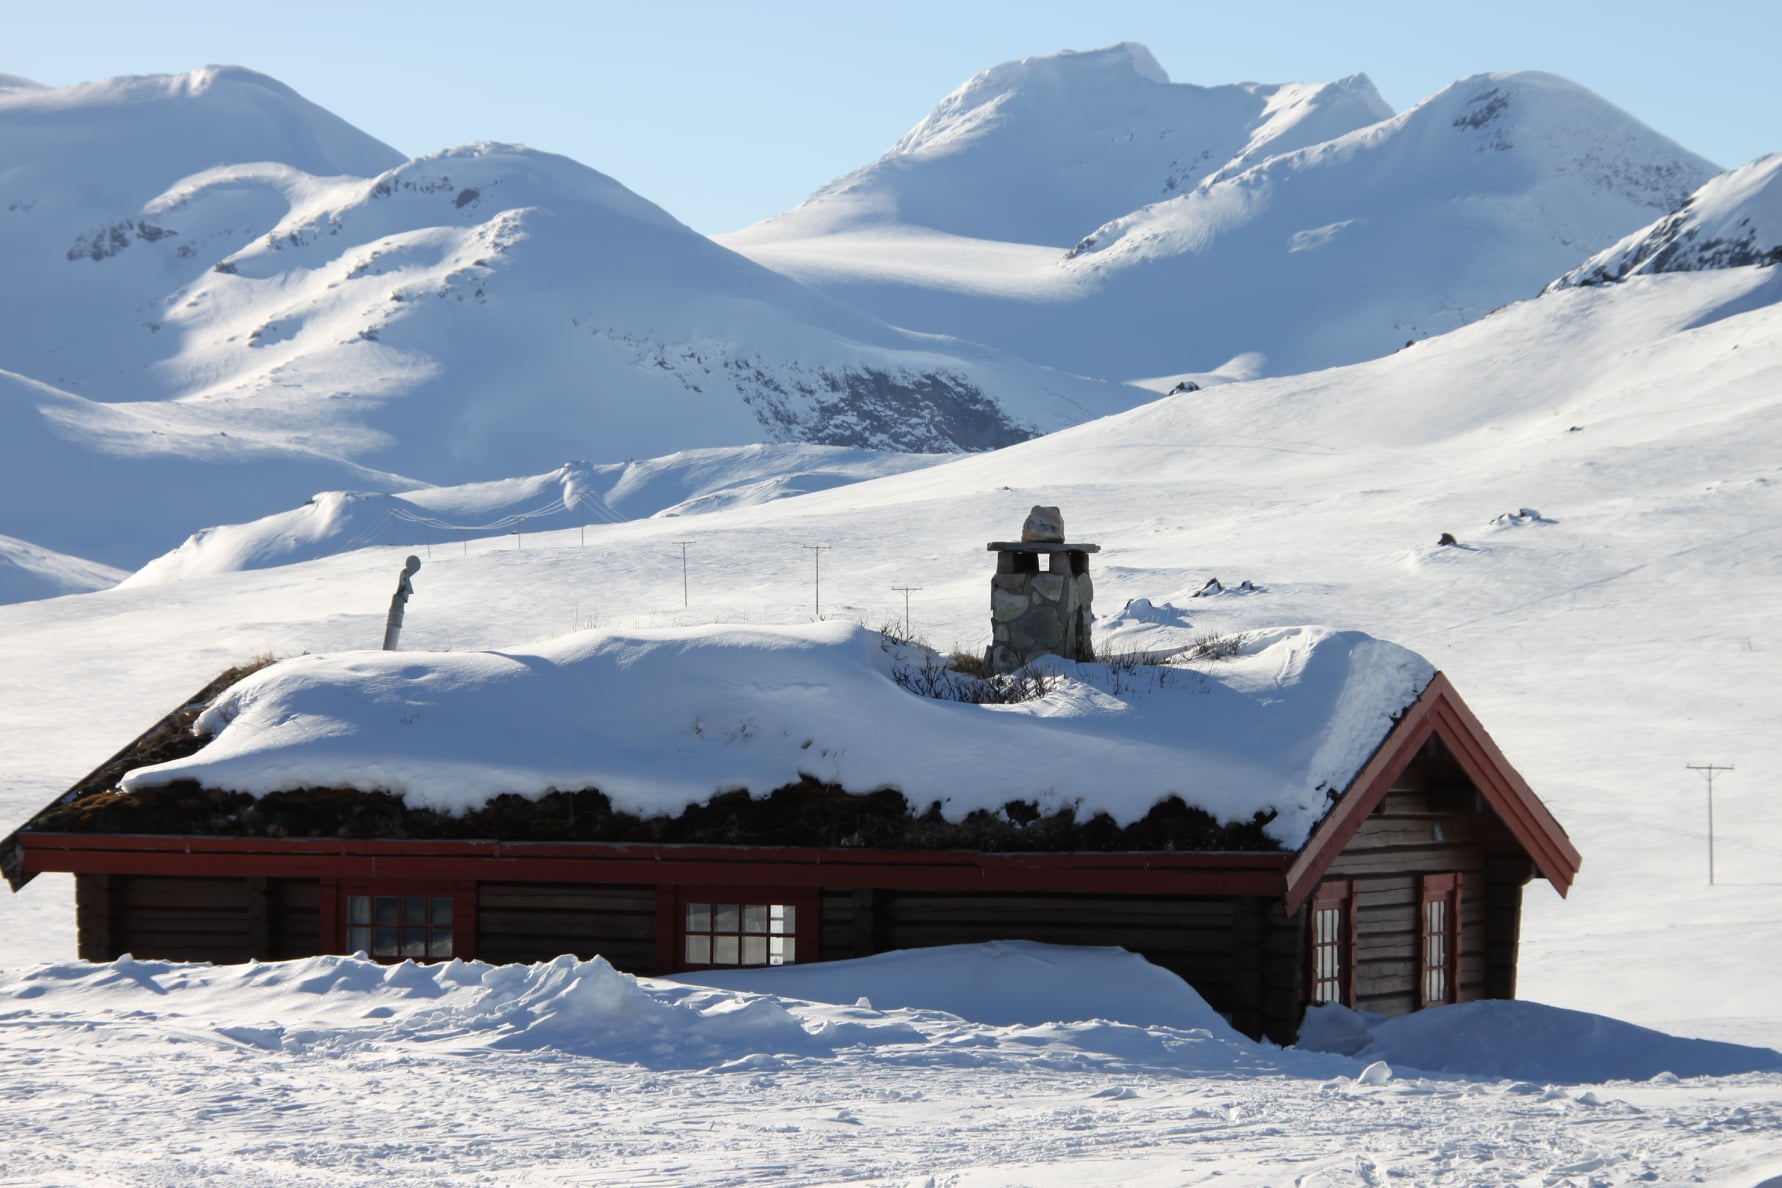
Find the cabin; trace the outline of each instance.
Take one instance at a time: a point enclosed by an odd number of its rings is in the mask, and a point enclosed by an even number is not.
[[[1359,633],[1297,627],[1251,633],[1221,657],[1090,661],[1090,545],[1066,544],[1056,509],[1036,509],[1020,542],[993,542],[992,639],[983,677],[959,673],[920,647],[848,624],[585,633],[526,652],[309,655],[219,677],[0,842],[0,871],[15,891],[47,870],[74,873],[80,957],[235,962],[361,951],[379,960],[526,962],[596,953],[636,975],[837,960],[905,948],[1006,939],[1125,947],[1180,975],[1242,1032],[1291,1043],[1307,1005],[1331,1001],[1390,1015],[1450,1002],[1515,996],[1522,889],[1538,876],[1564,896],[1580,866],[1579,853],[1445,678],[1412,652]]]

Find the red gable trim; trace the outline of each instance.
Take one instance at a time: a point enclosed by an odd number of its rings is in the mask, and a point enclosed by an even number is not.
[[[1533,860],[1537,868],[1564,897],[1581,866],[1581,857],[1553,816],[1502,754],[1443,673],[1438,672],[1415,703],[1408,708],[1363,770],[1355,778],[1333,811],[1320,824],[1287,871],[1286,911],[1294,913],[1432,734],[1441,737],[1466,774]]]
[[[83,873],[340,878],[455,879],[597,883],[708,884],[923,890],[985,890],[1279,896],[1289,855],[1278,853],[996,853],[725,846],[526,842],[229,838],[184,836],[49,834],[20,834],[27,870]]]

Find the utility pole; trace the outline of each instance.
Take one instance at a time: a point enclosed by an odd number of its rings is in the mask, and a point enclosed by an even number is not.
[[[905,627],[904,635],[907,640],[911,635],[910,616],[910,594],[914,591],[922,590],[922,587],[896,586],[891,589],[904,594],[906,604]]]
[[[1715,773],[1735,771],[1734,767],[1710,763],[1701,765],[1691,764],[1686,765],[1686,769],[1701,771],[1706,778],[1707,792],[1708,856],[1709,884],[1715,886],[1714,843],[1713,806],[1712,793]]]
[[[671,542],[680,546],[683,572],[683,607],[686,608],[689,604],[687,558],[687,548],[693,541],[682,540]]]
[[[830,550],[833,546],[823,545],[802,545],[812,551],[815,565],[814,574],[814,595],[815,615],[816,619],[821,619],[820,606],[820,555],[822,551]]]

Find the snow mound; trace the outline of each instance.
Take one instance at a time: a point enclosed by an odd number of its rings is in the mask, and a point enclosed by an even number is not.
[[[1246,1042],[1185,980],[1123,949],[1063,946],[1024,941],[1004,941],[891,952],[858,959],[754,970],[693,972],[676,975],[674,981],[840,1005],[854,1005],[864,998],[876,1009],[910,1008],[941,1011],[972,1021],[995,1025],[1022,1025],[1097,1020],[1200,1031],[1234,1042]]]
[[[1680,1077],[1717,1076],[1782,1071],[1782,1052],[1765,1048],[1675,1036],[1595,1014],[1515,1000],[1491,1000],[1428,1009],[1405,1015],[1382,1017],[1327,1004],[1309,1009],[1296,1046],[1409,1068],[1467,1076],[1555,1084],[1581,1084],[1620,1080],[1649,1080],[1667,1073]]]
[[[1711,179],[1688,197],[1679,209],[1630,234],[1552,282],[1549,290],[1619,282],[1636,275],[1753,266],[1771,266],[1782,262],[1782,153],[1771,154]]]
[[[1329,806],[1328,791],[1344,789],[1434,673],[1427,661],[1401,647],[1352,631],[1298,626],[1248,633],[1238,656],[1133,690],[1110,678],[1107,665],[1058,663],[1056,685],[1038,700],[1000,706],[929,700],[899,686],[896,668],[913,661],[875,632],[844,622],[803,626],[583,632],[533,648],[469,653],[364,652],[296,657],[265,668],[219,696],[194,727],[213,739],[194,756],[130,772],[123,785],[132,790],[183,779],[255,795],[309,787],[352,787],[398,793],[410,804],[461,813],[500,794],[598,788],[620,812],[669,816],[731,788],[763,795],[807,776],[859,792],[895,787],[920,811],[934,803],[950,822],[1018,800],[1129,824],[1172,794],[1228,823],[1274,813],[1267,831],[1289,849],[1299,847]],[[1120,749],[1122,778],[1105,779],[1109,747]]]
[[[369,1047],[524,1053],[546,1051],[661,1069],[770,1070],[802,1058],[833,1058],[840,1049],[873,1052],[883,1061],[954,1064],[960,1047],[982,1051],[978,1059],[1147,1065],[1174,1071],[1232,1068],[1256,1061],[1255,1045],[1229,1028],[1183,981],[1123,951],[998,942],[720,977],[644,980],[616,970],[604,959],[569,956],[530,965],[494,965],[456,960],[434,965],[379,965],[358,954],[228,966],[135,960],[47,965],[0,976],[0,1018],[146,1020],[207,1030],[239,1046],[262,1051],[335,1055]],[[1111,977],[1132,983],[1110,995]]]

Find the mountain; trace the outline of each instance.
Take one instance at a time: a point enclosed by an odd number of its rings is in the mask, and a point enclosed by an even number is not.
[[[900,325],[958,333],[1070,371],[1131,378],[1209,371],[1244,353],[1259,353],[1269,374],[1287,374],[1376,356],[1529,295],[1579,259],[1674,206],[1717,170],[1581,87],[1547,74],[1482,75],[1456,82],[1395,117],[1361,76],[1322,86],[1202,88],[1170,84],[1144,50],[1128,47],[1013,63],[973,78],[879,161],[820,190],[798,208],[719,240]],[[1181,157],[1172,141],[1189,127]]]
[[[1620,282],[1634,275],[1782,264],[1782,153],[1770,154],[1710,180],[1688,198],[1680,208],[1601,251],[1553,282],[1551,289]]]
[[[0,244],[11,267],[0,292],[0,365],[15,377],[0,387],[0,416],[23,428],[0,445],[0,463],[16,476],[42,466],[27,443],[53,439],[64,464],[95,475],[124,464],[137,507],[77,531],[49,537],[18,491],[6,490],[0,530],[113,565],[137,566],[215,518],[147,521],[226,470],[218,484],[242,515],[270,514],[322,489],[394,490],[426,483],[458,484],[533,472],[567,453],[611,460],[766,441],[801,441],[873,449],[951,451],[999,446],[1140,402],[1143,392],[1047,370],[965,342],[899,330],[713,244],[607,176],[562,157],[511,145],[477,144],[409,161],[258,74],[217,67],[173,78],[131,79],[81,88],[0,91],[0,148],[20,164],[0,176]]]
[[[876,161],[825,186],[798,208],[753,227],[762,240],[805,237],[865,226],[897,226],[964,238],[1068,248],[1094,226],[1193,187],[1210,176],[1373,124],[1393,113],[1364,74],[1327,84],[1197,86],[1173,83],[1145,46],[1127,42],[1107,49],[1029,58],[988,69],[963,84]]]

